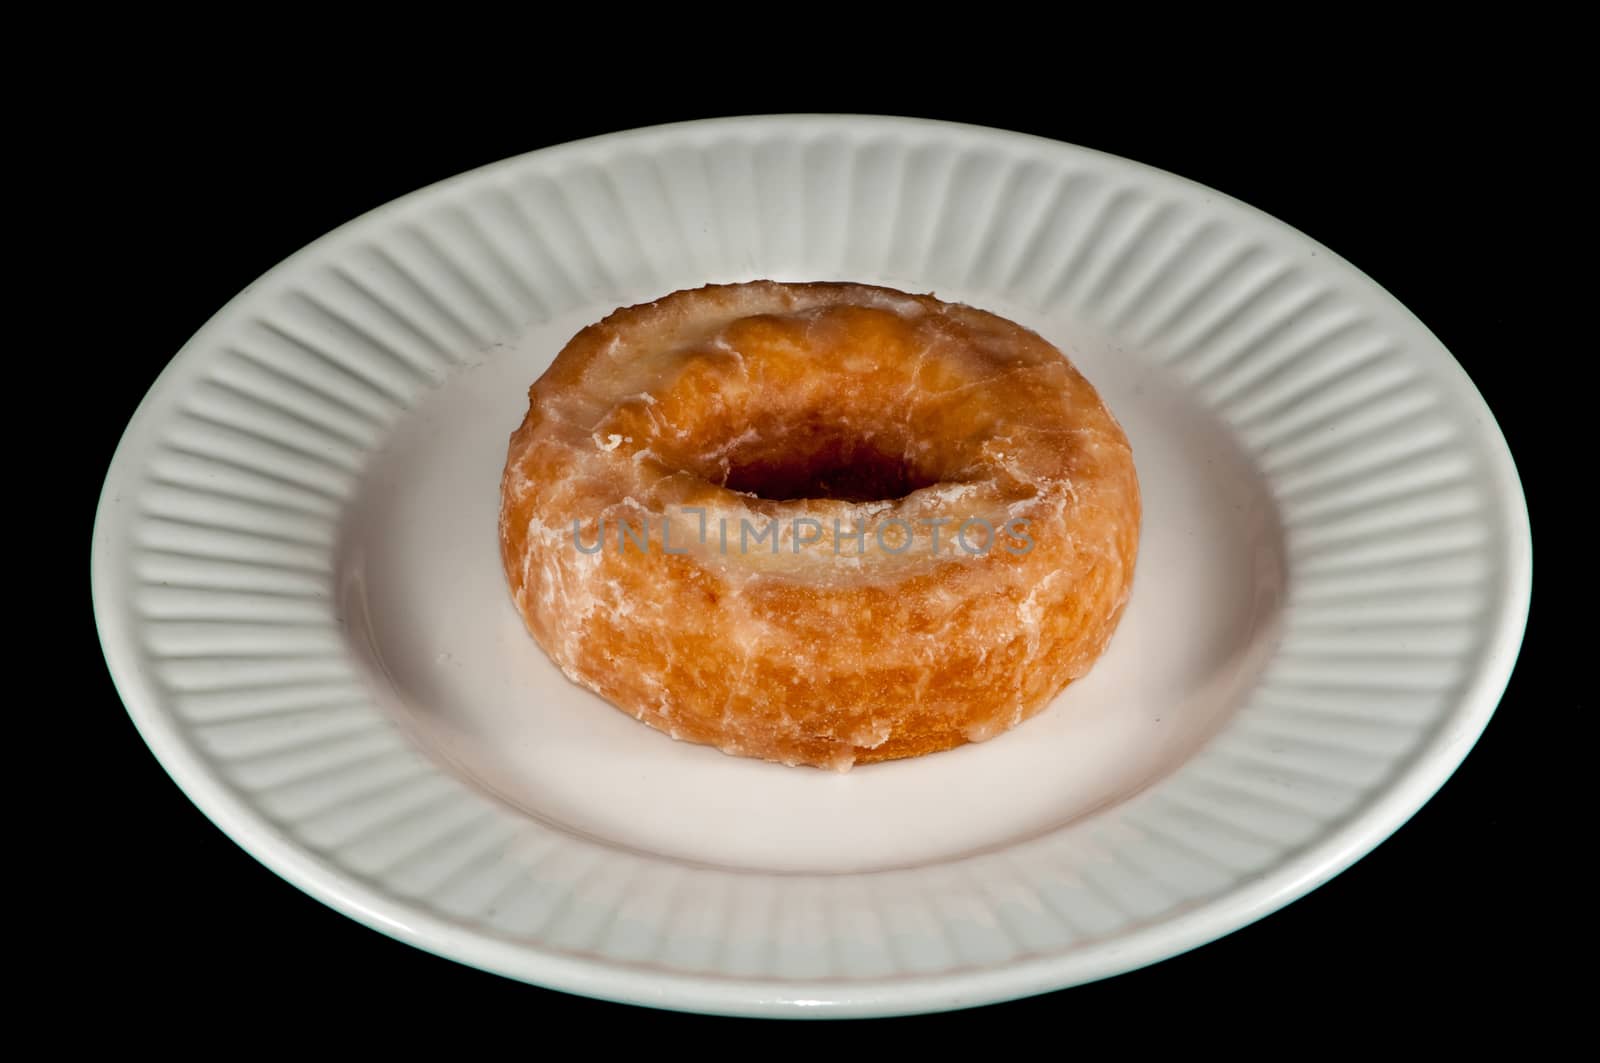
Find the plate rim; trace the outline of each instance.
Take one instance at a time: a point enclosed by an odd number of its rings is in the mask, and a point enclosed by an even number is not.
[[[1316,889],[1380,845],[1425,805],[1467,757],[1499,705],[1520,653],[1532,599],[1532,542],[1526,498],[1510,447],[1486,400],[1453,354],[1406,305],[1355,265],[1290,224],[1212,187],[1135,160],[1033,134],[944,120],[865,114],[781,114],[709,118],[627,129],[535,149],[463,171],[377,205],[322,235],[273,265],[220,307],[178,350],[146,390],[119,438],[97,500],[90,554],[91,594],[99,642],[115,688],[142,739],[177,786],[221,832],[279,877],[357,922],[437,956],[540,986],[622,1003],[704,1013],[777,1017],[856,1017],[919,1013],[981,1005],[1075,986],[1170,958],[1243,928]],[[1479,663],[1427,740],[1351,814],[1328,826],[1312,844],[1202,905],[1061,955],[1020,958],[997,967],[850,981],[776,979],[672,973],[613,960],[560,954],[531,943],[513,943],[453,922],[391,897],[308,851],[226,786],[180,735],[139,667],[133,625],[112,609],[118,566],[110,541],[119,491],[139,477],[131,455],[182,369],[203,356],[206,340],[258,286],[378,218],[401,213],[417,202],[539,157],[547,161],[603,143],[618,145],[649,137],[833,122],[1015,143],[1018,138],[1056,155],[1087,156],[1204,193],[1298,238],[1331,264],[1362,280],[1437,348],[1459,401],[1478,413],[1473,430],[1497,476],[1486,489],[1505,524],[1502,563],[1487,579],[1499,599]]]

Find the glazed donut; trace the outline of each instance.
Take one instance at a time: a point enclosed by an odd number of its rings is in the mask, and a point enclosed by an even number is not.
[[[920,295],[855,284],[758,282],[691,289],[617,312],[576,334],[532,387],[527,417],[512,436],[502,483],[500,542],[513,600],[531,634],[569,678],[658,730],[732,754],[830,768],[920,755],[995,736],[1038,711],[1103,653],[1130,593],[1139,536],[1140,498],[1129,442],[1090,384],[1044,338],[994,314]]]

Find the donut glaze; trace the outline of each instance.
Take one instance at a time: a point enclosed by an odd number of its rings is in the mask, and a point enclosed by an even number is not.
[[[625,308],[576,334],[532,388],[527,416],[512,437],[502,484],[500,547],[514,602],[532,635],[568,677],[659,731],[737,755],[844,770],[855,764],[921,755],[992,737],[1038,711],[1105,651],[1130,592],[1139,537],[1140,497],[1128,440],[1093,388],[1057,349],[1030,330],[982,310],[875,286],[759,282],[684,290],[651,303]]]

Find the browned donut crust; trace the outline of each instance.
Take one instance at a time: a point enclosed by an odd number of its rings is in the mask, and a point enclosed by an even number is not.
[[[501,546],[514,601],[533,636],[567,675],[656,729],[733,754],[833,768],[929,753],[997,735],[1039,710],[1104,652],[1129,594],[1138,542],[1141,503],[1128,440],[1095,391],[1058,350],[1031,331],[985,311],[875,286],[759,282],[691,289],[617,312],[577,334],[530,390],[530,412],[512,439],[502,487]]]

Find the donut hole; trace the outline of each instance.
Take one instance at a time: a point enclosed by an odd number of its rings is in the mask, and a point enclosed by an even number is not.
[[[831,429],[814,425],[766,434],[750,433],[751,438],[730,448],[723,456],[725,471],[722,486],[771,501],[824,500],[859,502],[895,500],[940,482],[940,478],[907,458],[903,441],[881,435],[858,435],[837,428]]]

